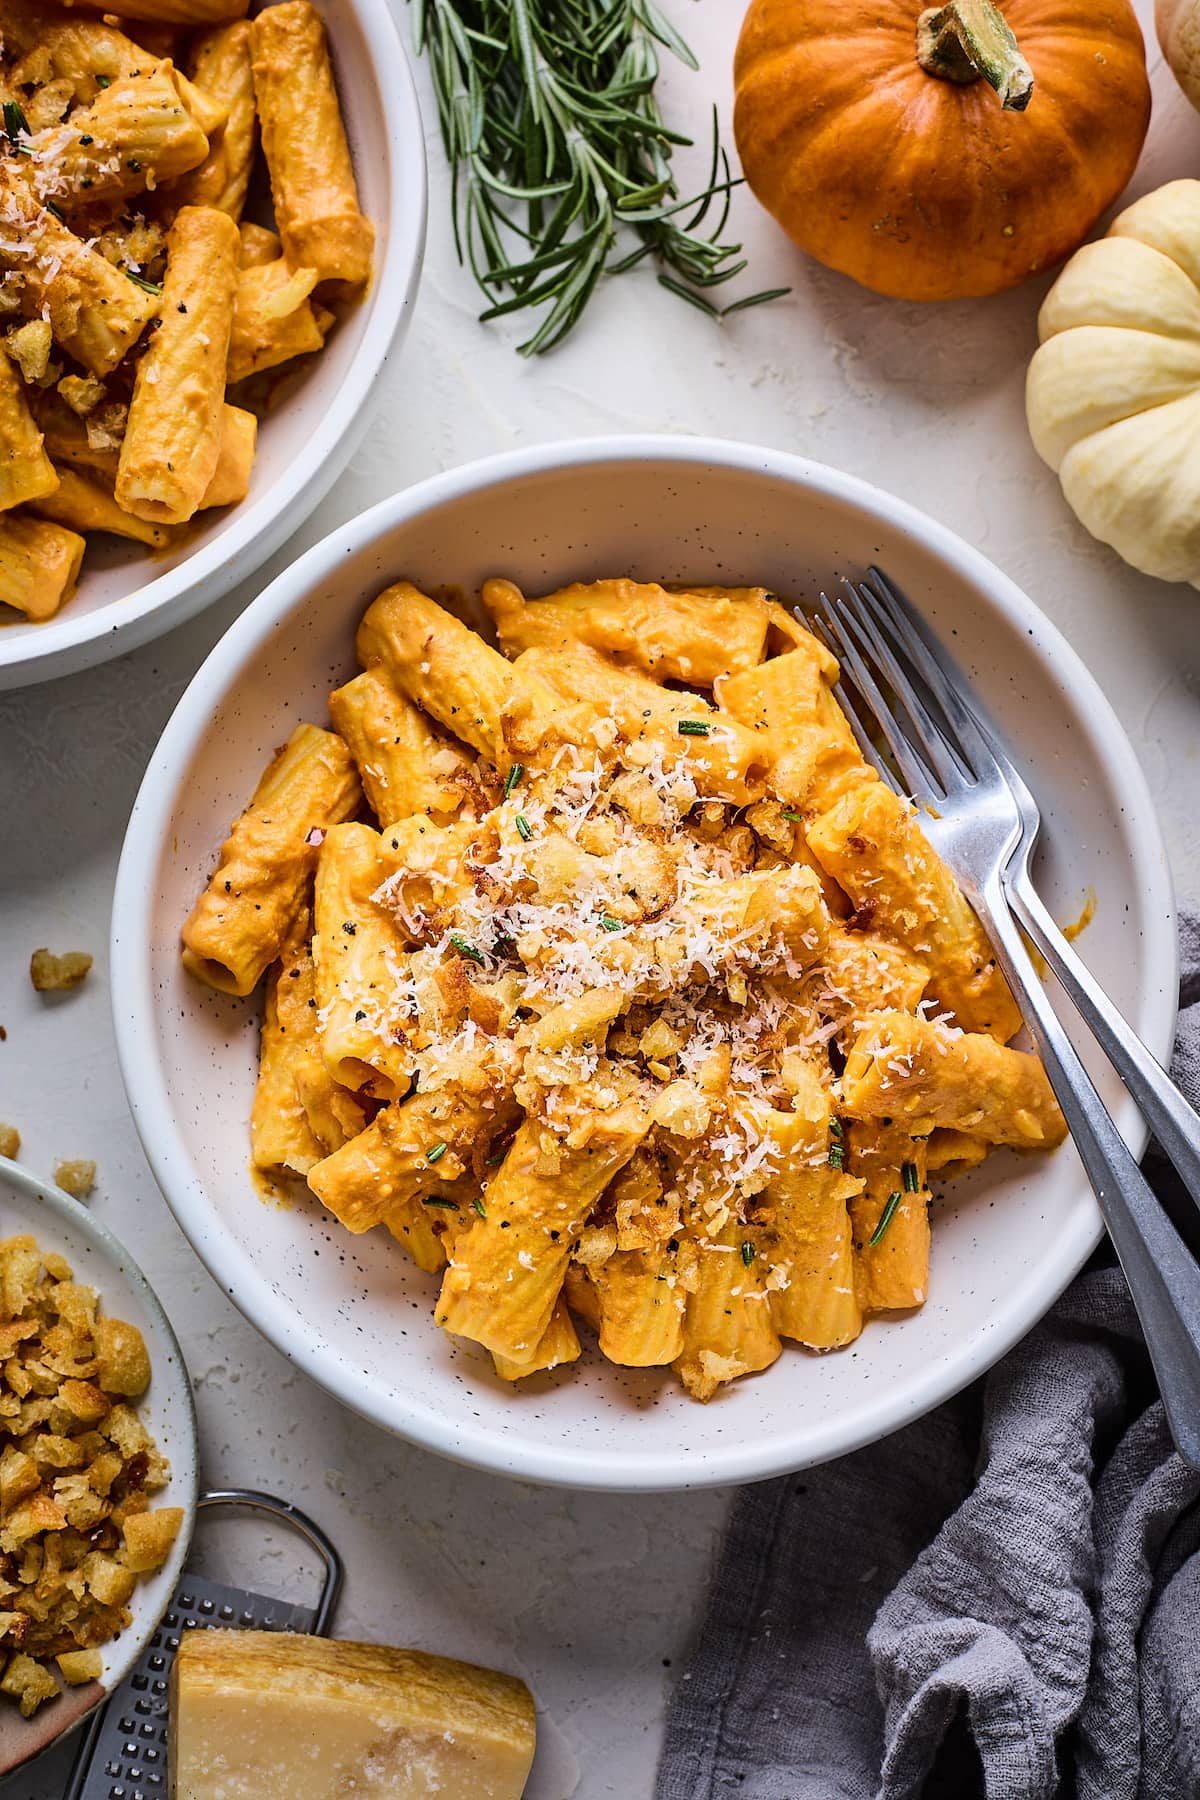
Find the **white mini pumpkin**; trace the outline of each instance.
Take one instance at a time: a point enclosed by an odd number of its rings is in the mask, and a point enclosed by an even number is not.
[[[1200,110],[1200,0],[1156,0],[1155,19],[1157,34],[1165,60],[1192,104]]]
[[[1028,374],[1025,405],[1035,449],[1058,472],[1066,499],[1085,527],[1135,568],[1159,578],[1200,584],[1200,181],[1183,178],[1154,191],[1118,215],[1107,236],[1076,251],[1047,296],[1037,320],[1041,342]]]

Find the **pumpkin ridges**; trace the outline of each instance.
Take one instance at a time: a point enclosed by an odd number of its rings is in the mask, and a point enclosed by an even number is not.
[[[1120,239],[1132,239],[1165,256],[1200,290],[1200,182],[1193,178],[1178,178],[1143,196],[1124,210],[1110,227],[1109,236]]]
[[[1075,129],[1073,147],[1078,160],[1078,181],[1089,192],[1087,231],[1091,228],[1112,203],[1116,193],[1121,193],[1137,167],[1138,151],[1133,146],[1143,141],[1149,120],[1149,96],[1147,92],[1146,102],[1126,124],[1130,134],[1130,152],[1120,165],[1114,157],[1106,170],[1103,155],[1115,126],[1114,111],[1098,105],[1090,115],[1088,135],[1085,142],[1082,128]],[[1066,117],[1073,101],[1065,94],[1059,102],[1060,118]],[[1058,99],[1052,84],[1046,83],[1048,96]],[[1078,245],[1068,242],[1063,254],[1068,254]]]
[[[1036,449],[1059,473],[1065,498],[1085,527],[1136,568],[1163,579],[1200,583],[1200,180],[1186,179],[1167,184],[1124,209],[1105,237],[1078,250],[1045,298],[1038,321],[1042,342],[1031,363],[1026,386],[1027,418]]]
[[[777,201],[783,201],[792,190],[793,181],[802,175],[801,157],[820,159],[828,153],[820,141],[833,131],[839,142],[831,148],[834,165],[845,155],[841,143],[855,109],[867,113],[876,105],[881,83],[898,80],[896,71],[885,63],[877,69],[851,69],[841,61],[840,46],[828,46],[815,56],[808,50],[777,54],[757,74],[758,99],[769,122],[759,137],[766,141],[790,135],[793,153],[775,161],[777,181],[773,191]],[[830,105],[813,112],[804,97],[821,74],[823,61],[845,72],[843,107]],[[760,191],[750,170],[746,176],[764,203],[771,207],[771,191]],[[880,143],[880,157],[884,162],[891,153],[891,147]],[[735,104],[735,134],[737,130],[737,108]]]
[[[1169,581],[1191,580],[1200,561],[1200,512],[1193,505],[1191,472],[1200,449],[1200,395],[1199,391],[1145,414],[1135,414],[1080,441],[1064,458],[1059,473],[1066,499],[1088,531],[1144,573]],[[1097,482],[1098,465],[1103,465],[1104,481]],[[1112,469],[1114,456],[1122,466]],[[1182,530],[1179,521],[1190,520]]]
[[[1044,301],[1038,317],[1039,338],[1042,343],[1068,332],[1099,324],[1200,343],[1200,294],[1187,270],[1157,247],[1134,236],[1111,235],[1081,247]]]
[[[1076,327],[1086,341],[1072,344],[1063,333],[1048,339],[1032,361],[1027,380],[1027,404],[1035,450],[1056,473],[1074,445],[1138,413],[1151,413],[1200,388],[1200,343],[1195,338],[1165,337],[1148,328],[1096,324]],[[1083,388],[1078,379],[1076,364],[1079,347],[1100,376]]]

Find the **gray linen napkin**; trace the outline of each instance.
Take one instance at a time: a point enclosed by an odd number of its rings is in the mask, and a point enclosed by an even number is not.
[[[1045,1318],[983,1381],[888,1440],[818,1469],[746,1489],[738,1497],[698,1643],[671,1704],[656,1800],[885,1800],[1197,1800],[1200,1789],[1200,1478],[1174,1454],[1126,1286],[1103,1251]],[[1194,1104],[1200,1103],[1200,912],[1182,920],[1183,983],[1174,1075]],[[1168,1195],[1171,1171],[1153,1164],[1155,1182]]]

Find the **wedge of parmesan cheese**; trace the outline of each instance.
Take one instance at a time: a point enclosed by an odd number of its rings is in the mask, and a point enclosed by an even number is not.
[[[535,1723],[533,1699],[523,1683],[506,1675],[418,1652],[283,1633],[203,1630],[185,1633],[172,1670],[170,1702],[171,1800],[331,1800],[334,1795],[364,1800],[520,1800],[534,1755]]]

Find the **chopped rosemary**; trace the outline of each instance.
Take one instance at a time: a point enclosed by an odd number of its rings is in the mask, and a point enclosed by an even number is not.
[[[500,1164],[504,1161],[505,1153],[503,1150],[490,1156],[486,1159],[486,1166],[496,1166]]]
[[[20,135],[31,136],[30,129],[27,118],[19,101],[10,99],[3,102],[2,108],[5,134],[14,143]]]
[[[678,734],[688,736],[707,736],[712,728],[710,722],[701,720],[681,719],[677,724]]]
[[[904,1162],[901,1169],[903,1188],[906,1193],[915,1194],[920,1190],[920,1183],[916,1165],[911,1162]]]
[[[484,954],[474,945],[458,932],[451,932],[449,938],[450,943],[460,956],[479,964],[483,964],[485,960]]]
[[[503,793],[504,798],[508,798],[513,792],[522,780],[525,772],[524,765],[516,761],[510,768],[504,782]]]
[[[432,1145],[426,1153],[426,1160],[430,1165],[437,1162],[447,1153],[448,1145],[445,1141]]]
[[[423,1197],[422,1204],[428,1207],[456,1210],[460,1210],[457,1202],[447,1197]]]
[[[103,74],[97,74],[95,78],[97,86],[101,89],[106,89],[111,86],[111,78]]]
[[[486,1220],[487,1214],[484,1204],[481,1198],[477,1196],[473,1198],[471,1203],[473,1208],[480,1218]]]
[[[123,271],[132,283],[147,293],[157,296],[162,294],[162,286],[147,280],[127,269]]]
[[[601,914],[599,921],[602,928],[609,932],[619,931],[622,927],[621,921],[608,914]]]
[[[746,268],[740,244],[723,240],[735,180],[713,110],[712,150],[706,186],[693,198],[681,199],[670,159],[676,147],[691,141],[665,124],[655,93],[662,48],[694,70],[696,57],[651,0],[415,0],[414,43],[428,58],[452,180],[451,216],[456,248],[487,298],[484,321],[536,307],[541,315],[520,353],[542,353],[564,340],[577,323],[603,275],[628,271],[649,257],[658,264],[660,284],[717,319],[724,314],[704,296]],[[774,290],[737,300],[726,314],[776,296]]]
[[[831,1121],[830,1130],[832,1139],[828,1154],[828,1166],[836,1171],[844,1170],[845,1146],[844,1137],[838,1121]],[[834,1130],[834,1124],[838,1124],[838,1131]]]
[[[530,840],[532,836],[532,829],[527,820],[523,814],[517,814],[515,822],[517,831],[521,838],[526,841]]]
[[[804,816],[802,813],[792,810],[785,809],[782,816],[785,820],[795,823],[802,823]]]
[[[900,1191],[893,1191],[886,1202],[874,1231],[868,1241],[870,1247],[877,1245],[884,1235],[891,1223],[896,1211],[902,1201],[902,1195]]]
[[[46,200],[44,203],[45,209],[50,213],[61,223],[66,223],[66,218],[62,209],[53,200]]]
[[[745,1240],[741,1246],[741,1255],[743,1263],[748,1268],[754,1260],[756,1252],[753,1244]]]

